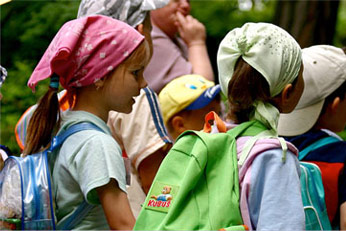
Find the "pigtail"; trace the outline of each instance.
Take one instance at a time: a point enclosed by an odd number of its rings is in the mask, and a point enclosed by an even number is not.
[[[236,123],[241,123],[249,120],[250,115],[254,109],[253,104],[255,100],[267,101],[270,99],[270,95],[269,86],[264,77],[255,69],[247,63],[240,57],[237,61],[234,73],[229,83],[228,88],[228,99],[230,106],[228,117]]]
[[[48,147],[50,143],[52,136],[53,131],[59,128],[60,120],[60,110],[58,98],[57,94],[59,83],[59,76],[53,74],[48,91],[46,93],[40,100],[37,107],[32,116],[29,122],[26,139],[25,146],[23,153],[25,155],[29,155],[40,151]]]
[[[1,155],[0,156],[0,171],[3,169],[4,165],[4,161]]]

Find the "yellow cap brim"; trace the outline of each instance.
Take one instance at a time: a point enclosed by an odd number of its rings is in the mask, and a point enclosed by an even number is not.
[[[11,1],[12,0],[0,0],[0,5],[6,4],[7,3]]]

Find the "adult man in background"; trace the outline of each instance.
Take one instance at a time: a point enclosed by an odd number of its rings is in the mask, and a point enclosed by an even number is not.
[[[190,15],[190,4],[188,0],[170,0],[168,4],[164,7],[156,10],[151,11],[151,19],[153,28],[151,34],[153,41],[154,52],[151,60],[144,73],[145,78],[149,86],[158,94],[164,86],[172,80],[180,76],[188,74],[198,74],[203,76],[210,81],[214,81],[214,76],[207,50],[206,43],[206,31],[204,25]]]

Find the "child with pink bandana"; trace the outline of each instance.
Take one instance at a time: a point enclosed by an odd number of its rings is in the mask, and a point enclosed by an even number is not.
[[[84,199],[90,204],[95,205],[92,209],[74,229],[120,229],[127,230],[132,229],[135,219],[130,208],[126,192],[125,168],[120,147],[112,137],[106,123],[108,119],[108,111],[113,110],[125,113],[131,112],[135,96],[139,95],[140,89],[147,85],[143,77],[143,71],[149,60],[149,47],[143,36],[133,28],[124,23],[106,16],[90,16],[70,21],[63,25],[51,43],[28,81],[28,86],[34,90],[37,83],[42,80],[50,78],[49,89],[39,102],[28,127],[26,145],[23,154],[28,155],[42,150],[48,147],[52,136],[60,133],[75,124],[83,122],[93,123],[104,132],[93,130],[85,130],[74,134],[68,138],[56,153],[52,153],[56,158],[52,170],[53,188],[56,204],[56,213],[58,225],[69,217]],[[57,94],[59,87],[59,83],[66,89],[72,109],[60,115]]]

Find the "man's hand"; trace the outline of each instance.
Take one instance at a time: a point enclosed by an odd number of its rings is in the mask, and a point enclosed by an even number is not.
[[[187,45],[189,47],[196,45],[204,45],[206,40],[206,31],[205,26],[196,19],[190,15],[184,16],[182,13],[178,12],[176,14],[177,22],[176,20],[176,25],[178,29],[178,31],[181,37]]]

